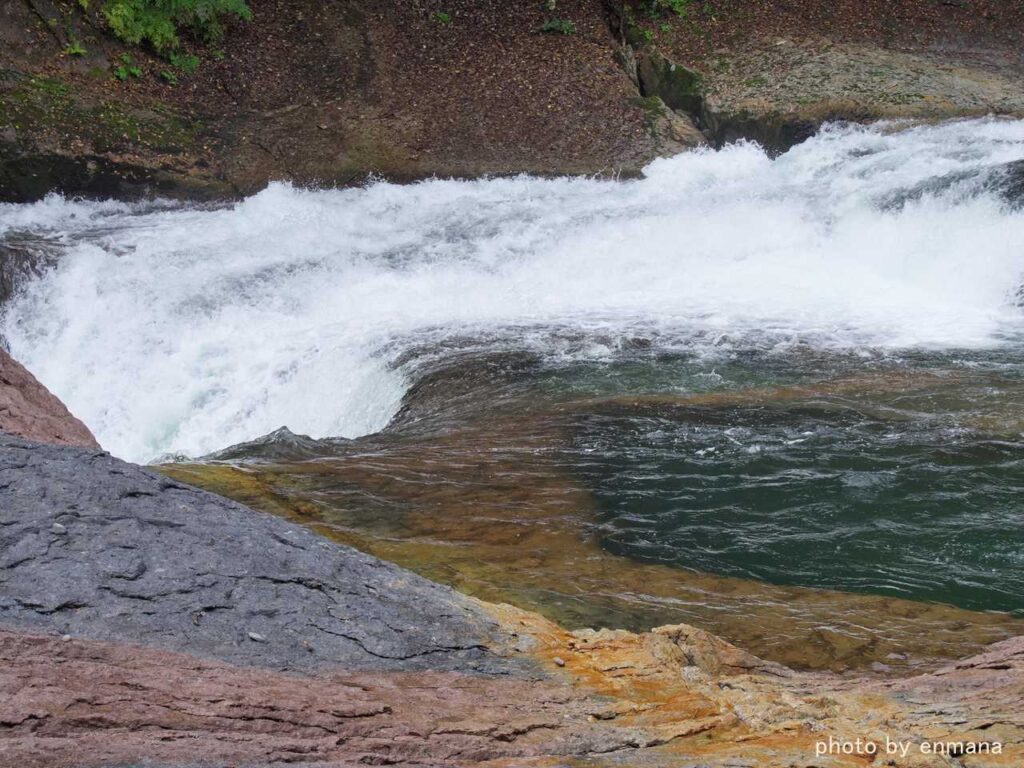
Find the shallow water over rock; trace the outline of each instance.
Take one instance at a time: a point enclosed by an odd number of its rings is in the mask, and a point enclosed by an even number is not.
[[[928,359],[879,363],[868,373],[862,360],[846,362],[855,374],[816,381],[790,357],[787,386],[752,385],[773,363],[756,359],[719,366],[702,393],[609,395],[603,389],[642,377],[643,361],[524,374],[522,361],[503,367],[491,357],[426,376],[404,404],[404,418],[380,435],[327,445],[311,460],[307,442],[287,461],[278,453],[268,458],[264,442],[232,448],[226,463],[168,465],[163,471],[285,516],[476,595],[532,608],[570,626],[621,626],[637,629],[679,621],[701,625],[758,654],[791,665],[815,668],[896,668],[965,655],[992,641],[1024,632],[1019,614],[1022,570],[1017,559],[1024,536],[1013,503],[1021,446],[991,424],[1010,429],[1021,394],[1014,379],[972,366],[957,371],[929,367]],[[660,360],[657,370],[693,368],[693,362]],[[434,392],[462,393],[435,399]]]

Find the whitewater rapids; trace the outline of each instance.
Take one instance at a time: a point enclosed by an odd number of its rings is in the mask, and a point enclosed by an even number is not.
[[[378,183],[341,191],[306,191],[279,183],[237,204],[216,207],[166,203],[81,202],[52,196],[32,205],[0,205],[0,246],[15,241],[56,254],[54,265],[26,284],[4,309],[0,329],[14,354],[87,423],[107,450],[128,460],[149,461],[170,454],[198,456],[284,426],[313,437],[365,435],[387,426],[414,374],[415,362],[460,346],[486,350],[526,350],[553,359],[606,359],[638,333],[668,348],[712,355],[741,348],[787,351],[798,345],[857,352],[994,347],[1019,338],[1023,320],[1018,297],[1024,265],[1024,215],[1010,193],[1013,164],[1024,159],[1024,121],[982,119],[919,127],[832,127],[774,160],[752,143],[654,161],[639,180],[509,178],[472,181],[435,180],[406,186]]]

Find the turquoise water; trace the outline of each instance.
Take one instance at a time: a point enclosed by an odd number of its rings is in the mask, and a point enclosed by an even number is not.
[[[578,474],[598,499],[601,545],[615,554],[702,571],[785,584],[888,595],[954,604],[967,609],[1024,612],[1024,441],[1020,433],[1024,399],[1020,365],[1006,355],[961,360],[937,373],[907,361],[896,371],[845,383],[812,387],[809,393],[750,392],[750,401],[703,404],[615,402],[579,419],[575,437]]]

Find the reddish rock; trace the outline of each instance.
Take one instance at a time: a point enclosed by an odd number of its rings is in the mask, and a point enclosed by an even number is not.
[[[0,431],[37,442],[96,448],[101,447],[87,427],[70,413],[63,403],[45,388],[31,373],[0,348]]]
[[[299,762],[327,766],[370,764],[433,766],[466,765],[497,758],[529,759],[534,756],[625,749],[636,737],[629,729],[610,730],[588,720],[586,697],[562,684],[454,673],[418,672],[298,675],[198,660],[186,655],[133,646],[0,632],[0,765],[39,768],[133,765],[142,760],[154,765],[259,765]]]

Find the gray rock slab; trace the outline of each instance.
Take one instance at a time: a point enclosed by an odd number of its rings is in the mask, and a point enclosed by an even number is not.
[[[37,444],[0,433],[0,627],[147,645],[235,663],[301,672],[330,668],[398,670],[463,670],[498,675],[524,669],[487,649],[499,638],[500,628],[467,597],[390,564],[327,540],[299,526],[180,483],[97,450]]]

